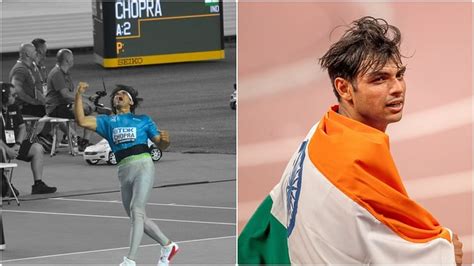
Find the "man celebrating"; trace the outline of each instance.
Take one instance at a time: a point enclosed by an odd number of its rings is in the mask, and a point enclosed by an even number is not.
[[[327,69],[339,104],[332,107],[310,131],[290,161],[280,181],[257,210],[240,235],[238,246],[239,264],[389,264],[393,263],[408,264],[435,264],[452,265],[462,263],[462,244],[450,230],[441,226],[433,216],[408,196],[390,153],[388,137],[384,132],[389,124],[401,120],[405,99],[406,86],[404,79],[405,68],[399,51],[401,35],[399,30],[382,19],[364,17],[355,21],[338,42],[332,45],[328,52],[320,59],[321,67]]]
[[[76,91],[74,112],[79,126],[95,131],[107,140],[116,157],[118,164],[118,177],[120,184],[123,205],[131,221],[130,246],[128,255],[124,257],[120,266],[135,266],[138,249],[144,232],[161,245],[161,255],[158,261],[158,266],[168,266],[171,260],[179,250],[178,245],[165,236],[158,226],[146,216],[145,207],[152,191],[155,174],[155,168],[149,152],[147,141],[151,140],[164,151],[170,144],[169,133],[165,130],[158,131],[158,127],[148,115],[136,115],[135,111],[141,100],[138,96],[138,91],[132,87],[124,85],[117,85],[115,89],[111,94],[111,104],[114,115],[85,116],[84,112],[82,95],[89,86],[85,82],[80,82]]]

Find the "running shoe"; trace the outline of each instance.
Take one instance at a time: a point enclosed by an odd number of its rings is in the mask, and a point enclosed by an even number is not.
[[[134,266],[136,265],[135,261],[131,260],[126,257],[123,257],[123,262],[119,265],[122,266]]]
[[[176,253],[178,252],[179,248],[177,244],[173,242],[169,243],[171,244],[162,247],[161,250],[161,256],[158,262],[158,266],[167,266]]]

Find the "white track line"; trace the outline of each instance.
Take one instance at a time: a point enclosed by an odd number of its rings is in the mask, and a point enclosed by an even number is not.
[[[97,218],[101,218],[122,219],[129,219],[129,217],[123,216],[115,216],[97,215],[83,214],[67,213],[45,212],[31,211],[9,210],[4,210],[1,212],[10,213],[17,213],[38,214],[54,215],[67,216],[92,217]],[[190,223],[206,224],[223,225],[228,225],[235,226],[235,223],[212,222],[204,221],[181,220],[166,219],[150,218],[149,218],[150,220],[157,221],[173,222]]]
[[[473,97],[465,98],[420,111],[404,115],[401,121],[388,127],[387,133],[390,137],[390,140],[395,142],[408,140],[417,138],[421,138],[426,135],[430,135],[456,128],[474,123],[474,115],[470,112],[474,101]]]
[[[474,98],[466,98],[422,111],[405,114],[401,122],[389,126],[387,132],[392,143],[404,141],[412,139],[421,138],[426,135],[430,135],[454,129],[474,123],[474,115],[469,111],[472,109]],[[305,136],[301,135],[273,140],[264,142],[253,143],[239,146],[239,150],[238,167],[251,167],[274,163],[287,162],[295,151]],[[273,151],[274,147],[278,147],[279,153],[268,153],[269,149]]]
[[[60,254],[31,257],[17,259],[5,260],[1,263],[9,262],[39,259],[56,257],[67,256],[84,254],[95,253],[113,251],[127,249],[129,249],[128,245],[127,247],[123,247],[107,249],[95,250],[79,252],[66,253]],[[190,240],[178,241],[179,244],[196,242],[207,241],[218,240],[230,238],[235,238],[235,236],[225,236],[223,237],[207,238]],[[150,244],[146,245],[140,245],[140,247],[150,247],[157,246],[160,244]]]
[[[290,90],[305,86],[328,76],[326,73],[322,72],[317,64],[317,59],[313,58],[303,58],[291,63],[278,67],[258,72],[254,74],[246,75],[239,80],[239,88],[246,88],[246,90],[239,91],[238,100],[255,100],[269,95],[273,95]],[[291,77],[287,74],[291,72]]]
[[[473,171],[465,171],[463,172],[450,173],[446,175],[421,178],[403,181],[404,183],[409,195],[416,200],[424,200],[465,193],[473,192],[472,181]]]
[[[285,138],[281,138],[276,140],[268,141],[264,141],[256,143],[248,144],[239,146],[238,167],[252,167],[275,163],[288,162],[291,157],[292,153],[296,151],[299,146],[304,138],[303,134],[302,136],[298,136]],[[273,150],[278,146],[278,152],[267,152]]]
[[[167,204],[159,203],[148,203],[145,205],[156,206],[162,206],[179,207],[198,208],[215,209],[234,210],[237,208],[229,207],[210,206],[198,205],[191,205],[177,204],[171,203]],[[64,198],[49,198],[49,200],[56,200],[69,201],[86,202],[107,203],[117,203],[122,204],[122,202],[117,200],[110,201],[102,200],[90,200],[84,199]]]

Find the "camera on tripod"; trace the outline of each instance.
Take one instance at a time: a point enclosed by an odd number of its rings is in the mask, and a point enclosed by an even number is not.
[[[104,81],[103,84],[103,90],[99,91],[96,91],[96,97],[94,97],[93,102],[95,106],[97,114],[104,114],[109,115],[113,113],[111,108],[105,106],[104,104],[100,103],[99,102],[101,98],[106,96],[107,94],[107,93]]]

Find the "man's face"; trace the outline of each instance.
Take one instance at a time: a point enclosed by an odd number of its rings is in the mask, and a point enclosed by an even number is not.
[[[392,60],[381,69],[376,71],[370,70],[366,73],[358,76],[354,85],[357,87],[353,93],[353,113],[355,119],[363,123],[378,129],[384,131],[389,123],[398,122],[402,117],[402,112],[404,105],[406,86],[404,78],[406,67],[402,66],[398,67]]]
[[[74,65],[74,56],[71,54],[70,54],[67,59],[67,63],[71,69]]]
[[[125,90],[121,90],[117,92],[116,92],[114,96],[114,105],[117,109],[118,108],[131,105],[131,100],[128,94]]]
[[[30,62],[37,62],[38,60],[38,56],[36,51],[33,45],[32,47],[27,50],[26,54],[29,59],[30,60],[32,61]]]
[[[8,104],[6,105],[10,106],[14,104],[16,99],[17,95],[16,89],[13,87],[11,87],[10,90],[9,98],[8,99]]]
[[[47,48],[46,44],[42,44],[44,45],[40,45],[36,51],[37,53],[37,59],[38,61],[36,62],[40,63],[43,62],[46,57],[47,49]]]

